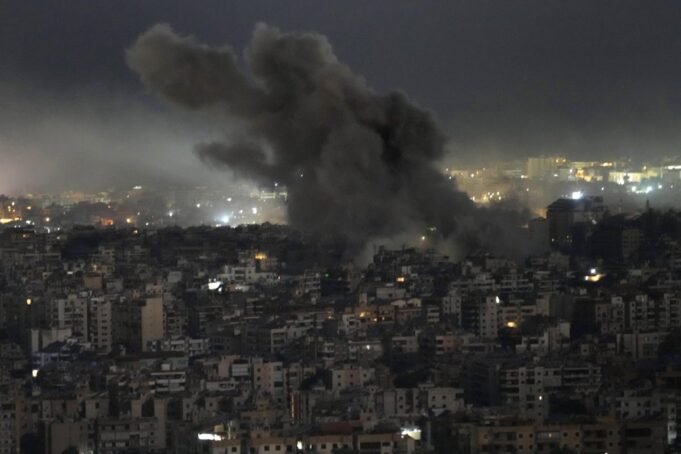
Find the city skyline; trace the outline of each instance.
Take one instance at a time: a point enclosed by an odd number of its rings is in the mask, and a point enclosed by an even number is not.
[[[0,454],[681,454],[681,19],[680,0],[420,0],[202,0],[0,0]]]

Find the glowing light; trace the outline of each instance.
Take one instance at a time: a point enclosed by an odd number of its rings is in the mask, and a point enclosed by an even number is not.
[[[258,211],[257,207],[253,207],[252,210],[252,214],[257,215]]]
[[[255,260],[263,260],[267,259],[267,254],[263,252],[257,252],[255,256]]]
[[[371,350],[371,345],[368,345],[368,343],[365,347],[367,351]]]
[[[46,217],[45,220],[45,222],[49,223],[51,219],[49,218],[51,217]]]
[[[32,304],[32,300],[31,298],[27,298],[26,301],[26,305],[29,306]]]
[[[208,290],[213,291],[214,291],[220,288],[221,287],[223,283],[220,281],[212,281],[208,283]]]
[[[199,433],[198,435],[198,439],[204,441],[220,441],[224,439],[221,435],[208,433]]]
[[[198,202],[195,206],[197,207],[195,208],[201,208],[201,204],[199,203]]]
[[[126,218],[126,220],[125,220],[127,224],[131,224],[132,223],[132,219],[130,218]]]
[[[543,399],[543,395],[539,395],[538,398],[541,402]]]
[[[420,428],[416,427],[402,427],[400,432],[403,439],[406,435],[407,436],[415,440],[420,440],[421,438],[421,434],[422,432]]]
[[[584,195],[582,191],[575,191],[571,193],[571,197],[573,200],[577,200],[581,199]]]
[[[231,219],[229,215],[224,215],[220,217],[220,222],[223,224],[229,224],[230,220]]]
[[[39,371],[38,369],[33,369],[32,372],[32,376],[33,378],[37,378]]]
[[[595,268],[591,268],[590,270],[590,274],[593,275],[597,274],[597,269]]]
[[[168,214],[168,216],[172,218],[173,217],[175,213],[173,211],[169,211]]]
[[[602,274],[594,274],[596,275],[592,275],[586,276],[585,275],[584,280],[588,282],[598,282],[605,276]]]
[[[501,302],[500,298],[498,297],[500,296],[496,296],[495,298],[495,302],[496,304],[500,304]]]
[[[302,441],[297,441],[296,445],[296,449],[301,450],[303,450],[303,445]]]
[[[396,278],[396,281],[399,283],[404,283],[406,279],[404,276],[400,276]]]
[[[426,236],[421,236],[421,241],[425,241],[426,240]]]
[[[506,323],[506,326],[509,328],[517,328],[517,323],[514,321],[510,321]]]

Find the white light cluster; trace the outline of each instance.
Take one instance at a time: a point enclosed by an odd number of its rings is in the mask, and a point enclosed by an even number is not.
[[[199,433],[198,435],[198,439],[204,441],[220,441],[224,439],[221,435],[209,433]]]

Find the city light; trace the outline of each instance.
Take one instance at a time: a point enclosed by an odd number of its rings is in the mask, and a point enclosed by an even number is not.
[[[400,431],[402,437],[403,439],[406,435],[407,436],[415,440],[421,440],[421,436],[422,432],[420,428],[416,427],[402,427]]]
[[[592,275],[586,276],[584,278],[585,281],[590,282],[598,282],[605,276],[602,274],[596,274]]]
[[[208,290],[213,291],[218,290],[223,284],[223,282],[219,281],[212,281],[208,283]]]
[[[221,435],[208,433],[199,433],[198,435],[198,439],[204,441],[220,441],[224,439]]]
[[[364,79],[337,58],[327,38],[313,30],[298,34],[276,11],[267,18],[285,30],[258,24],[251,42],[244,36],[219,48],[199,42],[201,16],[172,30],[178,11],[145,5],[143,31],[133,16],[114,3],[101,17],[115,16],[122,29],[137,32],[120,43],[95,26],[78,35],[93,52],[85,62],[66,36],[41,29],[40,39],[16,40],[14,54],[44,56],[55,47],[71,55],[66,81],[46,61],[34,69],[3,60],[22,87],[0,82],[17,133],[0,142],[0,349],[4,356],[1,383],[0,452],[36,451],[23,445],[40,445],[54,451],[131,450],[217,453],[456,452],[459,445],[476,452],[616,451],[667,452],[680,444],[676,422],[681,317],[681,158],[668,106],[646,103],[650,85],[673,101],[673,66],[681,43],[678,11],[618,11],[606,21],[588,20],[573,34],[574,20],[549,9],[531,15],[521,6],[505,7],[502,26],[486,17],[487,8],[465,8],[465,16],[443,21],[432,8],[419,8],[429,35],[456,28],[458,40],[436,40],[438,46],[425,53],[408,32],[396,40],[381,39],[394,14],[373,11],[372,62],[385,74],[386,46],[418,75],[465,46],[469,55],[485,55],[485,68],[470,68],[470,80],[485,79],[459,94],[456,63],[444,65],[429,92],[442,94],[438,107],[454,106],[464,114],[455,128],[411,103],[408,96],[373,91],[384,84]],[[137,90],[85,90],[74,111],[69,94],[92,78],[90,56],[106,62],[113,56]],[[623,110],[601,100],[623,99],[657,112],[613,129]],[[617,42],[641,16],[653,25],[626,34],[626,47],[590,45],[592,41]],[[31,27],[30,10],[12,14],[10,35]],[[80,15],[47,10],[51,21],[74,29]],[[557,93],[547,104],[527,94],[527,81],[536,79],[545,93]],[[570,77],[614,58],[629,65],[600,65],[600,78]],[[33,73],[65,95],[46,98]],[[498,53],[499,37],[518,29],[529,38],[506,40]],[[342,24],[332,35],[353,39],[353,24]],[[296,17],[317,17],[319,12],[292,5]],[[534,58],[547,39],[551,42],[549,58]],[[500,72],[509,57],[528,64]],[[186,112],[153,102],[152,92]],[[572,58],[575,49],[586,49],[590,58]],[[504,87],[501,114],[495,98]]]

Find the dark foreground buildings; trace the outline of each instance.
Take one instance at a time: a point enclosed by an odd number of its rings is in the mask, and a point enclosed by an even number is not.
[[[339,261],[337,251],[317,245],[285,227],[264,224],[229,228],[98,229],[83,227],[52,231],[11,227],[0,232],[0,453],[33,452],[60,453],[381,453],[652,453],[677,452],[677,416],[681,406],[681,217],[676,213],[650,210],[636,215],[612,214],[601,199],[560,200],[550,206],[547,218],[530,225],[532,237],[546,252],[518,262],[481,253],[453,261],[429,249],[377,249],[372,263],[364,267]]]

